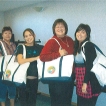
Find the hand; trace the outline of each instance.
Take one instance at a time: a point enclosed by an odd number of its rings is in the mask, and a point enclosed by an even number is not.
[[[59,50],[60,56],[64,56],[68,54],[68,52],[64,49],[59,48]]]
[[[83,83],[82,90],[83,93],[87,93],[87,89],[86,91],[87,87],[87,84],[85,83]]]

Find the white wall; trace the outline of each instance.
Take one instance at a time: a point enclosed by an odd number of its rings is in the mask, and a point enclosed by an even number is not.
[[[16,9],[9,11],[4,13],[4,24],[6,25],[10,25],[12,28],[15,35],[15,40],[23,40],[23,38],[22,34],[24,30],[24,29],[29,27],[33,29],[35,31],[36,35],[36,40],[40,39],[42,43],[40,44],[45,44],[45,43],[48,39],[52,37],[53,33],[52,32],[52,25],[55,19],[59,18],[63,18],[67,23],[69,27],[68,35],[72,37],[74,40],[74,33],[77,27],[80,23],[85,23],[90,25],[92,31],[91,36],[91,41],[92,41],[98,45],[103,51],[106,55],[106,48],[105,50],[106,40],[106,1],[102,2],[92,1],[92,0],[88,2],[84,1],[74,1],[66,2],[68,1],[62,2],[44,2],[35,6],[34,5],[27,7]],[[41,83],[39,85],[39,90],[43,92],[48,94],[48,86]],[[45,7],[44,11],[40,12],[37,12],[35,9],[36,6],[43,6]],[[104,100],[100,99],[99,98],[99,103],[98,101],[97,106],[104,106]],[[75,88],[74,90],[73,101],[76,102],[76,97]],[[104,97],[105,93],[100,96],[100,98]],[[103,105],[100,105],[103,100]],[[3,20],[2,18],[1,20]]]
[[[2,12],[0,12],[0,34],[2,30],[2,29],[4,26],[4,13]]]
[[[23,30],[28,27],[32,28],[35,32],[37,37],[36,39],[41,39],[42,43],[44,44],[52,35],[52,25],[55,19],[59,18],[63,18],[67,23],[69,27],[68,35],[72,37],[74,40],[74,33],[77,27],[80,23],[85,23],[90,25],[92,30],[91,36],[91,40],[95,43],[100,46],[100,47],[105,53],[106,55],[106,50],[104,45],[106,45],[105,39],[106,37],[106,23],[105,25],[106,19],[106,2],[97,2],[89,1],[91,2],[79,1],[81,2],[75,1],[77,2],[72,1],[70,2],[48,2],[50,3],[45,2],[41,4],[36,5],[38,6],[42,6],[46,7],[43,12],[38,12],[35,10],[35,6],[33,5],[29,7],[21,8],[14,10],[6,12],[5,13],[4,15],[5,19],[5,25],[10,25],[12,28],[15,35],[16,40],[21,40],[23,39],[22,34]]]

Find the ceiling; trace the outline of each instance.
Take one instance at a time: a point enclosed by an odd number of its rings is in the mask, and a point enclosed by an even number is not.
[[[65,2],[68,1],[82,1],[86,2],[84,1],[88,2],[87,1],[91,2],[95,1],[93,2],[99,1],[97,2],[103,1],[101,2],[106,2],[106,0],[99,0],[101,1],[97,0],[0,0],[0,12],[3,12],[17,8],[27,6],[29,6],[33,4],[34,5],[38,4],[37,3],[43,2],[47,1],[46,2],[54,1],[58,2],[56,1],[62,1],[60,2],[65,1]]]
[[[37,4],[37,3],[46,1],[48,0],[0,0],[0,12],[3,12],[17,8],[25,6],[28,6],[32,4]]]

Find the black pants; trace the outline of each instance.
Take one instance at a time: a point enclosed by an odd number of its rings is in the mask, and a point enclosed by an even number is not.
[[[20,87],[19,89],[19,93],[20,105],[23,106],[36,106],[37,90],[38,88],[38,79],[27,79],[27,83],[25,87]]]
[[[89,99],[81,97],[82,96],[77,96],[77,106],[96,106],[96,103],[98,96],[93,97]]]
[[[49,86],[49,90],[51,101],[51,106],[71,106],[71,101],[73,92],[74,84],[73,82],[52,82],[54,83],[50,83]]]

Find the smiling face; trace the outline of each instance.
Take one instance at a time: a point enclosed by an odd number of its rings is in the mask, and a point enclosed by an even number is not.
[[[9,42],[12,36],[12,34],[10,30],[6,30],[8,31],[4,31],[2,35],[3,39],[4,40],[8,42]]]
[[[65,26],[61,23],[57,23],[56,27],[55,25],[55,30],[56,36],[60,37],[64,37],[65,35]]]
[[[76,33],[76,38],[79,42],[80,43],[84,41],[87,37],[87,35],[86,31],[83,29],[77,32]]]
[[[28,31],[25,31],[24,36],[25,42],[26,40],[27,45],[33,45],[34,43],[34,39],[35,35],[34,35]]]

